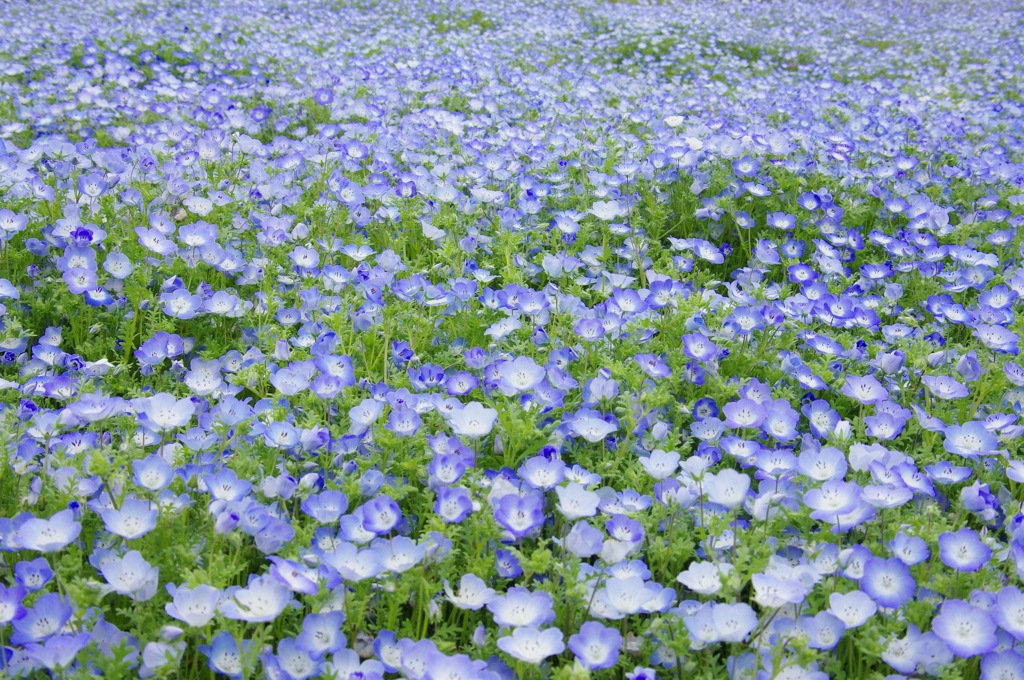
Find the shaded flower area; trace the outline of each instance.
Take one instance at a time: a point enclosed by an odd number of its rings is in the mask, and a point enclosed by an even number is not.
[[[1024,460],[1024,378],[1017,302],[1024,293],[1024,15],[1013,2],[602,2],[583,0],[313,0],[306,2],[11,1],[0,22],[0,677],[406,680],[955,678],[1024,679]]]

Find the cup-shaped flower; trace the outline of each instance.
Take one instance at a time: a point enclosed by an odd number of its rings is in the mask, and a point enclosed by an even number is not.
[[[146,602],[155,595],[158,582],[158,568],[151,566],[138,551],[128,551],[123,557],[111,559],[101,565],[100,571],[108,583],[100,589],[104,592],[114,592],[122,595],[126,595],[137,602]]]
[[[516,539],[520,539],[543,524],[545,520],[544,505],[544,498],[538,494],[531,494],[524,497],[511,493],[500,498],[494,508],[494,516],[498,523],[512,534]]]
[[[502,637],[497,640],[497,645],[499,649],[516,659],[531,664],[539,664],[549,657],[560,654],[565,650],[564,637],[562,631],[556,628],[550,628],[545,630],[529,627],[515,629],[511,636]]]
[[[877,557],[871,557],[864,562],[864,573],[860,581],[861,589],[880,606],[891,609],[897,608],[912,598],[916,590],[917,583],[911,574],[909,567],[897,558],[884,559]]]
[[[367,531],[380,535],[390,532],[402,518],[402,511],[396,502],[389,495],[382,495],[362,505],[363,519],[362,526]]]
[[[191,399],[178,399],[167,393],[158,393],[150,397],[137,399],[132,402],[139,415],[145,418],[145,426],[158,432],[163,432],[183,427],[189,422],[195,411],[195,405]]]
[[[878,380],[871,376],[849,376],[842,389],[843,394],[854,399],[862,404],[874,404],[888,399],[889,395],[888,391],[881,385]]]
[[[172,598],[172,602],[165,604],[164,609],[168,615],[193,627],[200,628],[206,625],[215,616],[221,593],[218,589],[205,584],[193,588],[169,584],[165,587]]]
[[[232,680],[236,680],[242,677],[244,668],[245,659],[249,652],[249,648],[252,644],[252,640],[243,640],[241,649],[236,638],[229,631],[220,631],[214,637],[210,645],[200,645],[197,650],[207,657],[210,670],[227,676]]]
[[[307,615],[303,622],[303,629],[296,639],[296,648],[307,652],[315,659],[319,659],[328,654],[335,654],[345,649],[347,641],[341,630],[345,620],[345,613],[338,611],[332,611]]]
[[[497,410],[488,408],[477,402],[471,402],[450,416],[449,421],[455,434],[461,437],[467,437],[473,439],[483,437],[490,433],[498,416]]]
[[[473,503],[468,491],[461,487],[439,487],[437,493],[434,508],[434,513],[441,517],[446,523],[461,523],[473,509]]]
[[[947,600],[941,605],[940,614],[932,620],[932,630],[948,647],[957,657],[966,658],[980,655],[994,650],[999,643],[996,634],[997,626],[987,611],[962,600]]]
[[[856,590],[845,594],[833,592],[829,598],[829,611],[843,622],[847,629],[859,627],[868,621],[877,611],[877,605],[867,594],[860,590]]]
[[[75,520],[73,510],[65,509],[54,514],[48,519],[31,518],[24,522],[18,527],[16,540],[18,545],[23,549],[47,553],[59,551],[78,538],[82,527],[81,523]]]
[[[252,577],[245,588],[228,589],[218,607],[221,614],[230,619],[246,621],[252,623],[273,621],[292,600],[291,590],[279,580],[268,574],[257,577]]]
[[[444,589],[448,600],[457,607],[461,609],[478,610],[492,601],[496,596],[495,591],[487,586],[483,579],[471,573],[467,573],[462,576],[458,596],[453,592],[447,580],[444,580]]]
[[[25,654],[35,662],[52,672],[69,666],[90,641],[90,633],[81,633],[77,635],[62,635],[49,638],[43,643],[30,643],[25,646]]]
[[[940,558],[946,566],[957,571],[970,572],[978,571],[988,563],[992,555],[992,550],[982,542],[977,533],[968,527],[964,527],[956,532],[945,532],[939,536],[938,542]]]
[[[711,502],[731,509],[741,504],[745,499],[750,487],[750,476],[727,467],[716,474],[706,474],[704,484],[704,489]]]
[[[552,622],[555,618],[554,601],[551,595],[544,591],[531,592],[526,588],[517,586],[509,589],[505,595],[497,596],[490,599],[486,606],[493,616],[495,624],[500,627],[538,627]]]
[[[566,487],[556,487],[555,491],[559,501],[557,508],[567,520],[575,520],[595,516],[601,497],[596,493],[588,490],[576,482],[570,482]]]
[[[619,631],[613,628],[609,628],[596,621],[590,621],[582,625],[578,633],[571,636],[568,645],[578,662],[583,668],[592,671],[610,668],[617,663],[623,639]]]
[[[129,540],[141,537],[156,527],[158,511],[150,502],[133,498],[129,498],[124,501],[119,508],[108,508],[100,511],[106,530],[113,534]]]

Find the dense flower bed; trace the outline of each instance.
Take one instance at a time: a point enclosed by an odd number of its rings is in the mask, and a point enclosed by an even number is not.
[[[654,6],[566,1],[344,2],[12,2],[0,14],[0,453],[0,676],[450,680],[530,678],[870,678],[891,674],[1024,680],[1024,513],[1024,367],[1018,364],[1024,216],[1022,12],[1012,2],[709,2]]]

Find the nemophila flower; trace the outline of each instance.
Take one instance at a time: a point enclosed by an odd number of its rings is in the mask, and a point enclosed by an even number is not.
[[[718,563],[703,561],[694,561],[682,572],[677,576],[676,580],[689,589],[702,595],[710,595],[719,591],[723,587],[722,576],[732,572],[732,565],[725,563]]]
[[[715,635],[715,641],[731,643],[736,642],[742,642],[754,630],[758,621],[757,616],[753,609],[745,603],[725,604],[718,604],[713,603],[705,606],[710,607],[711,621],[714,627]]]
[[[988,431],[983,422],[977,421],[972,421],[961,425],[951,425],[946,427],[944,445],[946,451],[966,457],[975,457],[994,453],[998,442],[996,436]]]
[[[550,594],[544,591],[538,591],[532,592],[523,587],[513,587],[504,595],[494,597],[485,605],[493,616],[495,624],[501,627],[538,627],[552,622],[555,618],[554,601]]]
[[[273,563],[269,570],[269,574],[285,585],[294,592],[302,594],[312,595],[317,593],[320,577],[316,569],[272,555],[267,558]]]
[[[405,407],[399,407],[392,410],[389,416],[386,428],[401,437],[406,437],[414,435],[419,429],[422,424],[422,420],[415,410]]]
[[[494,516],[497,522],[515,538],[520,540],[543,523],[545,519],[544,508],[544,500],[542,496],[531,494],[523,497],[513,493],[501,497],[494,506]]]
[[[545,370],[529,357],[521,356],[511,361],[503,362],[498,369],[498,389],[506,396],[513,396],[536,388],[545,377]]]
[[[901,531],[895,537],[889,544],[894,556],[902,561],[909,566],[921,563],[929,558],[930,552],[927,542],[922,538],[916,536],[912,537]]]
[[[11,643],[17,645],[41,641],[59,632],[71,618],[73,612],[70,604],[59,595],[54,593],[48,593],[41,596],[31,608],[27,609],[22,616],[13,618],[11,622],[15,630],[10,639]]]
[[[615,540],[630,543],[637,543],[643,539],[644,533],[642,525],[639,521],[630,519],[622,514],[615,514],[612,518],[605,523],[605,528],[611,538]]]
[[[673,373],[665,362],[655,354],[636,354],[634,359],[644,373],[650,377],[656,379],[668,377]]]
[[[744,474],[731,469],[724,469],[718,473],[705,475],[704,488],[709,500],[713,503],[731,509],[742,503],[745,498],[750,487],[750,477]]]
[[[321,550],[316,553],[323,564],[348,581],[355,582],[374,577],[383,570],[380,554],[372,549],[361,549],[350,543],[341,542],[330,551]]]
[[[606,221],[610,221],[627,215],[627,208],[617,201],[613,200],[611,201],[595,201],[589,212],[599,219]]]
[[[555,491],[559,501],[556,509],[569,521],[595,516],[600,500],[600,496],[596,493],[588,490],[579,483],[572,481],[564,487],[556,487]]]
[[[981,661],[981,680],[1021,680],[1024,676],[1024,657],[1012,649],[996,652],[992,652],[984,655]]]
[[[1019,352],[1018,347],[1019,337],[1014,333],[1003,327],[998,325],[979,324],[974,328],[973,336],[983,343],[986,347],[998,353],[1015,355]]]
[[[726,423],[715,417],[707,417],[691,424],[690,429],[692,434],[698,439],[704,442],[712,443],[718,440],[726,428]]]
[[[483,437],[490,433],[498,416],[497,410],[488,408],[477,402],[472,402],[453,413],[448,420],[455,434],[473,439]]]
[[[500,577],[514,579],[522,575],[523,570],[515,554],[508,550],[498,549],[495,554],[495,567],[496,571]]]
[[[865,376],[859,377],[853,376],[849,376],[842,389],[843,394],[854,399],[862,404],[875,404],[889,398],[889,393],[876,379],[871,376]]]
[[[1024,596],[1019,589],[1013,586],[1007,586],[1000,591],[991,610],[992,617],[997,625],[1018,640],[1024,639]]]
[[[601,417],[598,412],[584,409],[575,414],[569,424],[573,433],[591,443],[595,443],[603,440],[613,432],[617,431],[618,427]]]
[[[940,607],[940,614],[932,620],[932,630],[958,658],[967,658],[984,654],[993,651],[999,642],[996,633],[997,627],[988,612],[961,600],[948,600]]]
[[[813,511],[811,517],[818,520],[834,522],[836,517],[852,512],[860,502],[861,488],[855,483],[836,479],[825,482],[820,488],[808,490],[803,497],[804,504]]]
[[[50,638],[44,643],[30,643],[25,646],[25,652],[28,657],[40,665],[53,672],[68,666],[73,662],[81,651],[89,644],[91,637],[88,633],[81,633],[77,635],[61,635]]]
[[[833,447],[823,447],[819,449],[806,449],[801,452],[797,460],[797,471],[815,481],[822,482],[840,479],[845,476],[848,470],[848,465],[846,457],[841,450]]]
[[[619,657],[619,651],[622,645],[623,639],[619,631],[613,628],[608,628],[596,621],[591,621],[583,624],[578,632],[570,637],[568,646],[581,666],[590,671],[607,669],[615,665]]]
[[[992,555],[992,550],[982,542],[977,533],[968,527],[964,527],[956,532],[945,532],[939,536],[938,541],[940,559],[948,567],[958,571],[971,572],[978,571],[987,564]]]
[[[250,653],[249,648],[252,644],[252,640],[243,640],[241,649],[237,639],[230,633],[226,631],[220,631],[213,638],[211,644],[198,646],[198,651],[208,657],[208,665],[211,671],[225,675],[234,680],[242,677],[245,663],[245,657]]]
[[[0,585],[0,625],[5,625],[19,619],[23,618],[26,614],[26,610],[23,603],[27,590],[23,585],[13,585],[9,587]]]
[[[241,620],[252,623],[273,621],[292,600],[291,589],[269,574],[258,577],[251,577],[248,584],[245,588],[226,589],[217,610],[228,619]]]
[[[742,400],[725,404],[723,411],[726,416],[725,427],[736,428],[748,428],[755,429],[759,428],[767,415],[767,411],[759,403],[749,399],[740,399]]]
[[[776,608],[803,603],[808,593],[808,586],[798,579],[785,578],[766,573],[757,573],[752,576],[751,580],[754,590],[754,601],[763,607]]]
[[[109,508],[100,510],[99,513],[103,519],[106,530],[111,533],[129,540],[141,537],[156,527],[158,512],[149,502],[133,498],[128,498],[122,502],[119,508]]]
[[[902,432],[906,423],[906,419],[894,416],[886,412],[881,412],[874,416],[868,416],[863,419],[866,426],[866,434],[871,437],[885,441],[892,440],[899,436]]]
[[[137,602],[143,602],[152,599],[155,595],[158,582],[158,569],[150,565],[139,552],[133,550],[120,557],[114,558],[107,561],[99,568],[107,583],[101,590],[128,596]]]
[[[210,586],[203,584],[193,589],[185,586],[176,586],[168,583],[166,587],[168,593],[172,598],[172,602],[165,604],[164,609],[168,615],[193,627],[200,628],[206,625],[215,615],[221,594],[219,590]]]
[[[910,501],[913,497],[913,491],[906,487],[901,487],[893,485],[866,485],[861,492],[861,499],[876,508],[883,509],[898,507],[903,505]]]
[[[434,508],[435,513],[448,523],[461,523],[473,509],[473,503],[468,491],[459,487],[440,487],[437,492]]]
[[[877,611],[877,605],[867,594],[858,590],[845,594],[833,592],[829,598],[829,611],[836,617],[842,621],[846,629],[850,629],[859,627],[866,623]]]
[[[871,557],[864,562],[863,569],[863,575],[860,580],[861,590],[875,601],[879,606],[891,609],[898,608],[914,596],[917,584],[912,575],[908,566],[896,558],[884,559],[877,557]]]
[[[318,660],[329,654],[336,654],[345,649],[347,640],[341,629],[345,620],[345,613],[338,611],[308,614],[302,622],[302,631],[295,640],[296,649],[306,652],[314,659]]]
[[[514,630],[510,636],[502,637],[497,640],[497,645],[500,650],[518,660],[533,664],[539,664],[549,657],[561,654],[565,649],[563,632],[555,627],[543,630],[531,627],[522,627]]]
[[[674,451],[666,452],[660,449],[654,449],[649,456],[640,458],[639,461],[649,476],[656,480],[662,480],[674,474],[679,465],[680,455]]]
[[[388,534],[402,519],[402,512],[397,503],[389,496],[381,495],[363,505],[362,510],[363,517],[362,526],[365,530],[378,535]]]
[[[298,648],[294,638],[284,638],[278,642],[276,655],[272,655],[268,650],[261,655],[265,673],[270,677],[280,674],[296,680],[304,680],[321,672],[324,665],[318,661],[314,660],[309,653]]]
[[[487,586],[483,580],[471,573],[463,574],[460,584],[459,593],[456,597],[447,580],[444,581],[444,589],[448,600],[457,607],[461,609],[478,610],[487,605],[496,598],[496,592]]]
[[[536,489],[547,490],[561,483],[565,476],[566,464],[558,458],[550,459],[542,455],[531,457],[521,466],[517,472],[523,480]]]
[[[421,562],[426,550],[426,546],[417,544],[406,536],[399,536],[387,539],[377,538],[371,544],[371,549],[377,552],[380,557],[380,563],[386,570],[396,573],[402,573],[415,566]]]
[[[708,418],[716,418],[719,414],[718,406],[714,399],[707,397],[695,401],[692,410],[692,414],[695,420],[699,421]]]
[[[809,649],[831,650],[838,644],[846,629],[845,622],[828,611],[822,611],[814,616],[802,616],[798,621],[798,627],[807,637],[807,644]]]
[[[603,546],[604,534],[584,520],[575,523],[563,541],[565,549],[580,558],[592,557],[601,553]]]
[[[239,478],[233,469],[225,467],[216,473],[204,476],[202,482],[213,499],[226,502],[234,502],[242,499],[251,491],[252,485],[249,481]]]
[[[954,379],[946,376],[933,376],[930,375],[922,377],[922,382],[928,388],[932,395],[940,399],[950,400],[969,396],[969,391],[965,386]]]
[[[383,403],[374,399],[365,399],[361,403],[349,410],[348,414],[351,422],[350,433],[360,435],[366,432],[373,424],[383,411],[384,407]]]
[[[140,415],[145,418],[145,425],[155,431],[162,432],[179,428],[185,426],[190,420],[195,411],[195,404],[189,399],[178,399],[167,393],[159,393],[151,397],[134,400],[132,405]]]
[[[719,349],[717,345],[709,339],[701,332],[687,334],[682,336],[683,350],[684,355],[691,359],[702,362],[707,362],[715,358],[719,354]]]
[[[46,553],[56,552],[63,549],[78,538],[82,528],[81,523],[75,520],[75,514],[71,509],[59,511],[46,520],[33,517],[23,522],[17,529],[17,535],[15,539],[17,546],[23,549]]]
[[[303,373],[286,368],[282,368],[270,376],[270,381],[278,391],[287,396],[293,396],[302,392],[309,386],[309,381]]]
[[[348,505],[348,498],[341,491],[327,490],[317,494],[313,494],[302,501],[300,508],[303,513],[313,518],[318,522],[324,524],[330,524],[336,522],[347,509]]]
[[[16,583],[23,588],[20,595],[24,597],[24,591],[33,592],[41,590],[53,578],[54,573],[45,558],[38,558],[29,562],[21,561],[14,566],[14,578]],[[0,622],[4,617],[0,615]],[[5,599],[0,595],[0,600]],[[12,594],[17,594],[17,590]],[[20,600],[17,605],[20,606]]]
[[[937,483],[942,484],[957,484],[970,478],[973,473],[971,468],[963,466],[957,466],[947,461],[948,462],[941,462],[931,466],[926,466],[925,470],[931,479]]]

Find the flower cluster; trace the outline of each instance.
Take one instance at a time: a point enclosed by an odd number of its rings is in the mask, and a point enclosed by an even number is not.
[[[469,680],[723,677],[752,680],[930,676],[1024,678],[1024,461],[1024,372],[1016,314],[1024,289],[1023,17],[1012,3],[774,3],[769,11],[738,1],[662,5],[556,0],[261,3],[144,3],[16,0],[5,5],[0,60],[0,677]]]

